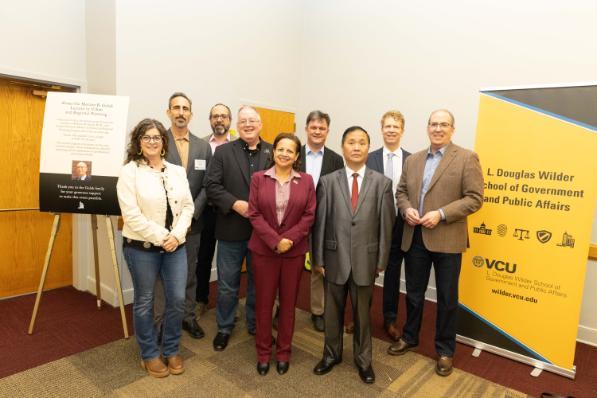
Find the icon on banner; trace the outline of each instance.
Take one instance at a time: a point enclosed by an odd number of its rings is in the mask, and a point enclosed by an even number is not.
[[[473,232],[477,234],[490,235],[492,234],[492,229],[487,229],[485,223],[480,223],[482,224],[478,227],[473,227]]]
[[[85,208],[83,203],[80,201],[78,206],[77,209],[80,210],[84,209]]]
[[[541,243],[545,244],[546,243],[551,239],[552,235],[553,234],[549,231],[545,230],[540,230],[536,232],[536,234],[537,240]]]
[[[529,239],[529,230],[524,229],[520,228],[516,228],[514,233],[513,236],[519,240]]]
[[[562,247],[567,247],[574,248],[575,242],[575,240],[572,235],[571,235],[566,232],[565,231],[562,237],[562,242],[556,245]]]
[[[477,267],[482,267],[485,263],[484,258],[481,256],[474,256],[472,260],[474,266]]]
[[[505,237],[507,234],[507,230],[508,230],[506,225],[504,224],[499,224],[497,228],[497,232],[500,237]]]

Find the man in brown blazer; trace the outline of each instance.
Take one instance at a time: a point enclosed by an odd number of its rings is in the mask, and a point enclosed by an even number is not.
[[[417,347],[418,343],[426,291],[432,264],[434,268],[437,294],[437,311],[435,345],[438,358],[435,373],[447,377],[453,370],[452,359],[455,351],[456,319],[458,303],[458,284],[462,254],[468,246],[467,226],[466,217],[479,209],[483,202],[483,177],[478,157],[475,153],[453,144],[451,140],[455,130],[454,117],[449,111],[441,109],[431,113],[427,128],[430,144],[429,148],[412,155],[406,160],[396,195],[398,208],[405,220],[402,244],[402,250],[406,252],[405,271],[407,294],[407,320],[400,340],[389,347],[388,354],[401,355]]]

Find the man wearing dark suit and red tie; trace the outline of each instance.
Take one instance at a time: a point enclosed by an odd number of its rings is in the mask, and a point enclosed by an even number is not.
[[[389,347],[388,354],[401,355],[418,346],[425,296],[432,264],[434,269],[437,297],[437,309],[435,347],[438,357],[435,370],[438,375],[447,376],[452,374],[456,332],[456,320],[458,305],[458,285],[462,254],[468,247],[467,217],[482,207],[484,182],[479,159],[475,153],[452,143],[451,139],[456,128],[453,114],[444,108],[431,113],[428,123],[427,132],[430,142],[429,148],[411,155],[405,163],[397,192],[398,207],[405,221],[402,243],[402,249],[406,252],[405,271],[407,294],[407,320],[400,340]]]
[[[392,180],[392,192],[395,193],[401,175],[404,162],[410,153],[401,148],[400,143],[404,131],[405,123],[403,115],[397,110],[390,110],[383,115],[381,121],[381,130],[384,143],[383,147],[370,153],[366,163],[368,167],[383,174]],[[403,218],[397,214],[392,233],[392,244],[388,264],[384,272],[383,287],[383,309],[384,328],[389,337],[395,341],[399,340],[400,332],[397,323],[401,267],[404,255],[401,246],[403,226]]]
[[[320,177],[344,167],[344,163],[342,157],[338,154],[325,146],[326,140],[329,132],[330,120],[329,114],[316,110],[309,113],[306,120],[305,130],[307,138],[306,143],[302,148],[300,156],[300,171],[308,173],[313,179],[316,188]],[[323,276],[312,269],[311,275],[310,296],[310,301],[311,317],[314,329],[321,332],[324,332],[324,322],[323,318],[324,308],[324,285]]]
[[[386,267],[390,250],[392,229],[395,218],[394,201],[392,195],[391,180],[381,174],[366,167],[369,145],[369,136],[362,127],[354,126],[346,129],[341,138],[346,167],[322,177],[317,188],[317,208],[315,225],[313,229],[313,266],[325,275],[325,345],[322,359],[313,370],[316,375],[323,375],[331,371],[334,366],[342,361],[344,311],[347,294],[350,294],[354,323],[353,348],[353,359],[361,379],[364,383],[374,383],[375,376],[372,366],[372,344],[369,313],[376,275]]]
[[[206,185],[208,200],[216,206],[217,210],[215,236],[218,241],[217,255],[218,291],[216,302],[216,319],[219,330],[213,341],[213,349],[220,352],[227,347],[229,338],[235,325],[235,315],[238,304],[241,272],[243,260],[246,255],[247,277],[246,322],[248,334],[255,335],[255,292],[248,243],[252,230],[248,217],[248,204],[250,184],[253,173],[264,169],[271,153],[272,144],[262,141],[259,135],[262,129],[261,117],[252,106],[242,106],[237,115],[237,128],[240,138],[218,147],[214,154],[207,174]]]
[[[267,170],[255,173],[251,182],[249,205],[249,215],[253,230],[249,244],[252,256],[256,293],[256,345],[258,361],[257,370],[260,375],[267,375],[272,349],[272,309],[275,297],[279,295],[279,309],[277,326],[276,355],[278,373],[283,374],[288,371],[295,316],[295,309],[306,252],[309,248],[309,235],[314,220],[316,204],[315,189],[310,175],[298,171],[298,161],[301,145],[297,137],[289,133],[281,133],[275,139],[273,145],[273,166]]]

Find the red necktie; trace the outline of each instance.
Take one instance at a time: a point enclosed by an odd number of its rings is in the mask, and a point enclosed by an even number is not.
[[[357,207],[358,199],[358,183],[357,178],[359,174],[355,173],[351,176],[353,176],[352,189],[352,195],[351,200],[353,212],[355,212]]]

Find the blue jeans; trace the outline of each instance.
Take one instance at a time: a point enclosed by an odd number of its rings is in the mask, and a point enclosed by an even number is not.
[[[172,253],[164,252],[148,251],[124,245],[124,255],[132,278],[134,289],[133,318],[136,338],[140,348],[142,360],[149,360],[159,357],[160,351],[157,342],[157,332],[154,327],[153,313],[154,299],[154,288],[157,276],[160,275],[163,283],[166,299],[163,323],[163,341],[162,352],[165,357],[176,355],[178,351],[185,305],[185,289],[187,277],[186,247],[182,247]]]
[[[246,321],[248,331],[255,331],[255,291],[251,263],[251,257],[247,247],[249,241],[228,241],[218,240],[217,261],[218,289],[216,307],[216,319],[218,326],[218,332],[226,334],[231,334],[235,324],[234,320],[239,299],[239,293],[242,263],[243,258],[246,256],[246,265],[248,277],[246,307]]]

